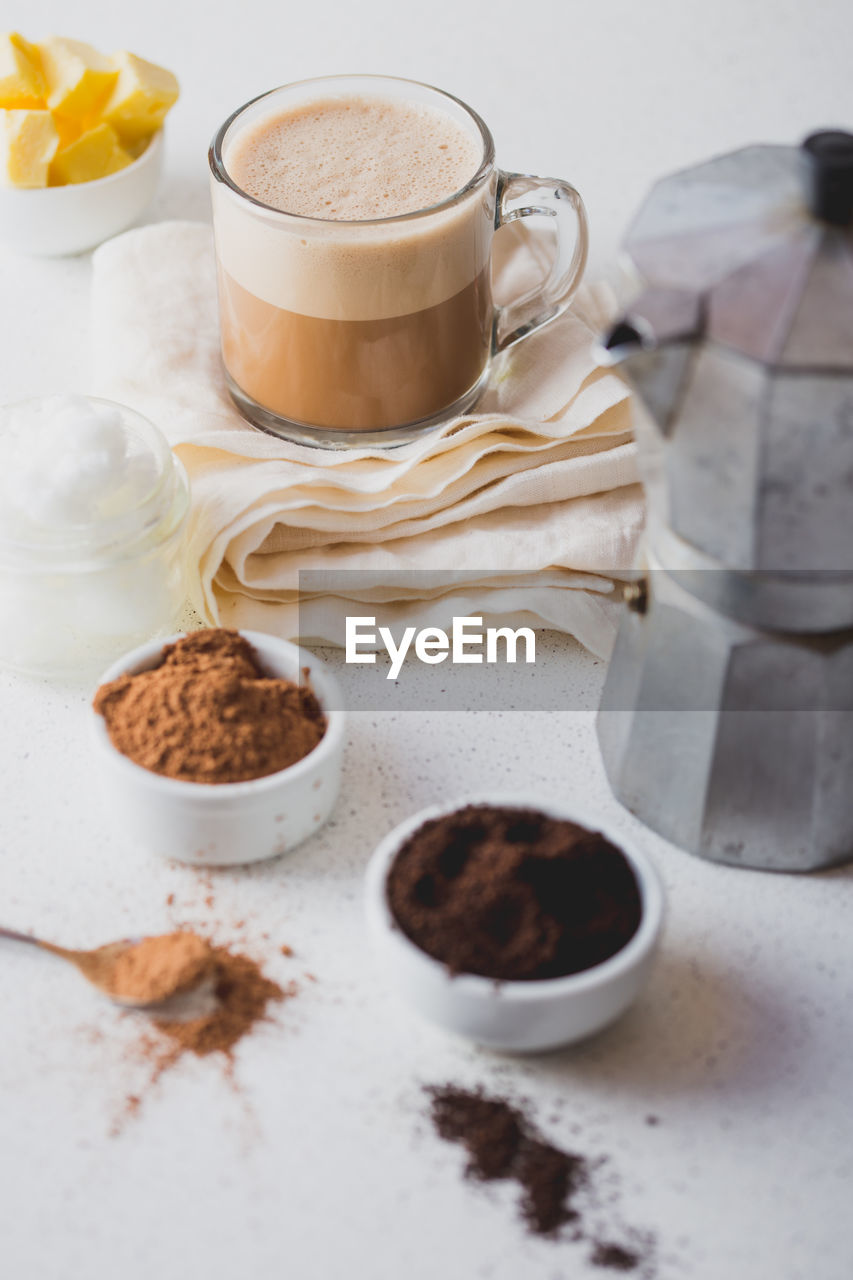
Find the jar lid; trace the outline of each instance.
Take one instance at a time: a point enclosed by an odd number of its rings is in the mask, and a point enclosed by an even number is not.
[[[0,563],[37,568],[49,565],[83,567],[133,556],[162,541],[184,517],[188,502],[187,479],[162,433],[148,420],[130,408],[105,399],[79,395],[34,398],[0,408]]]

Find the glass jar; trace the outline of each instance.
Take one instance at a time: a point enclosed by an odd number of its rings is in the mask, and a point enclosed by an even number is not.
[[[129,408],[90,396],[36,398],[0,409],[0,511],[0,664],[29,674],[66,677],[92,675],[129,648],[174,631],[187,594],[185,531],[189,506],[189,483],[182,464],[175,458],[164,436],[151,422]]]

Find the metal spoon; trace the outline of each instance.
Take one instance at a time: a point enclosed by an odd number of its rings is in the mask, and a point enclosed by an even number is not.
[[[125,1008],[156,1011],[158,1016],[167,1020],[182,1021],[205,1015],[216,1007],[215,974],[203,975],[196,986],[156,1001],[146,1001],[116,994],[109,986],[108,976],[120,956],[141,942],[141,938],[125,939],[87,950],[76,950],[62,947],[31,935],[0,927],[0,938],[29,944],[69,962],[98,990],[116,1004]]]

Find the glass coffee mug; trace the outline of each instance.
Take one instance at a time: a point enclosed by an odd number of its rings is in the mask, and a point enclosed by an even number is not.
[[[363,75],[313,79],[273,90],[236,111],[218,131],[209,153],[223,362],[230,395],[248,421],[280,437],[316,446],[398,445],[470,408],[484,388],[492,357],[564,312],[583,272],[588,244],[586,217],[579,193],[565,181],[504,172],[495,167],[493,138],[482,119],[459,99],[429,86],[401,79]],[[228,170],[245,130],[264,120],[317,102],[370,99],[441,112],[474,143],[480,159],[475,174],[460,188],[426,209],[384,218],[347,222],[283,212],[242,191]],[[495,306],[491,292],[491,252],[495,229],[530,214],[551,216],[557,229],[555,258],[545,281],[505,307]]]

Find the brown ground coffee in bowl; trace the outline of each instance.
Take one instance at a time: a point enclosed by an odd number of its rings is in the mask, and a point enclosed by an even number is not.
[[[620,951],[638,930],[643,907],[635,874],[625,855],[601,834],[533,809],[473,805],[428,821],[406,840],[391,866],[387,884],[388,902],[397,925],[417,946],[456,973],[468,973],[505,981],[527,981],[560,977],[589,969]]]
[[[191,633],[164,647],[161,662],[152,669],[121,677],[101,686],[95,694],[94,710],[103,716],[113,746],[136,763],[158,774],[185,781],[213,784],[240,782],[266,776],[291,766],[309,754],[325,734],[326,718],[310,685],[268,675],[259,664],[252,645],[235,630],[209,629]]]

